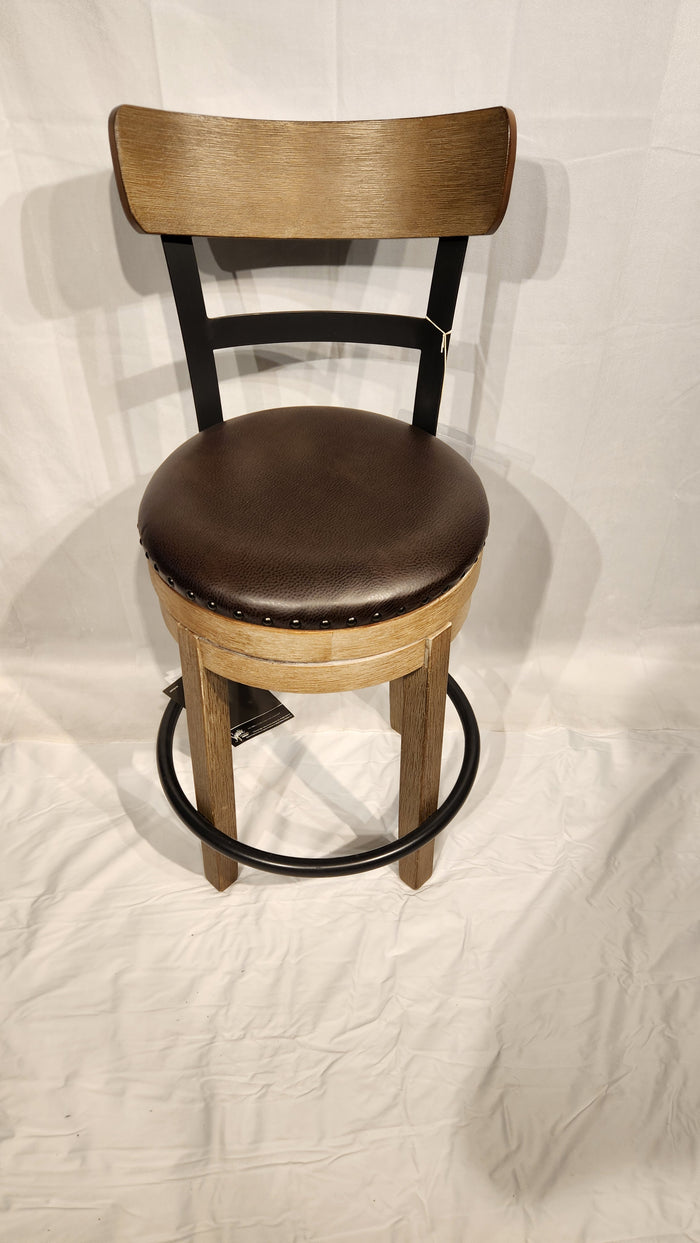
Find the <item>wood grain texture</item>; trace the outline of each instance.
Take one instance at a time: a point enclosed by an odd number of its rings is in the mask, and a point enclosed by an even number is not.
[[[112,112],[109,125],[111,151],[122,204],[130,223],[142,232],[182,235],[295,238],[367,238],[460,236],[491,233],[500,224],[507,205],[515,155],[516,135],[514,114],[502,107],[434,116],[381,120],[331,122],[258,120],[194,115],[123,105]]]
[[[419,666],[423,659],[423,640],[417,641],[404,647],[375,655],[348,660],[316,662],[287,662],[279,660],[266,660],[222,648],[201,640],[202,657],[209,669],[232,680],[274,691],[285,691],[295,693],[331,693],[363,688],[396,679]]]
[[[450,619],[452,627],[452,641],[456,637],[468,617],[474,591],[478,582],[482,567],[483,555],[483,550],[479,557],[469,573],[471,576],[469,584],[469,589],[462,594],[455,610]]]
[[[443,731],[451,634],[448,626],[438,634],[426,640],[424,665],[403,678],[400,787],[399,794],[399,837],[403,836],[414,829],[438,807]],[[434,846],[433,841],[400,861],[399,872],[402,880],[413,889],[419,888],[432,874]]]
[[[198,638],[180,626],[178,635],[186,706],[186,716],[190,745],[197,807],[215,827],[232,838],[237,837],[228,691],[225,680],[207,669],[202,658],[201,645]],[[221,892],[237,879],[238,867],[236,861],[218,853],[206,844],[202,843],[205,876]]]
[[[403,699],[403,679],[399,678],[390,682],[390,725],[396,732],[401,733],[402,723]]]
[[[316,630],[305,631],[255,625],[222,616],[190,601],[170,587],[149,563],[151,581],[160,601],[166,623],[176,638],[178,623],[218,647],[265,660],[311,664],[359,659],[395,651],[438,631],[449,622],[459,628],[480,573],[481,555],[464,577],[452,588],[430,603],[399,617],[370,625],[326,631]]]

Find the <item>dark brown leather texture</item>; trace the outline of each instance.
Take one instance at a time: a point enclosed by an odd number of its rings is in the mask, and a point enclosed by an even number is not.
[[[174,451],[155,473],[144,494],[138,518],[142,543],[156,570],[174,589],[201,605],[254,624],[311,629],[367,625],[417,608],[453,586],[475,561],[487,537],[489,510],[482,484],[470,465],[445,443],[396,419],[364,411],[331,407],[290,407],[245,414],[200,432]]]

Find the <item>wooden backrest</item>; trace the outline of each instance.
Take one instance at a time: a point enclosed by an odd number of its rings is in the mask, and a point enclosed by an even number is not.
[[[124,105],[112,111],[109,129],[115,172],[125,213],[134,227],[146,233],[216,237],[339,238],[442,237],[491,233],[499,226],[507,206],[515,155],[515,119],[509,109],[498,107],[460,113],[404,119],[331,122],[299,122],[210,117]]]
[[[415,426],[435,434],[457,295],[469,235],[491,233],[499,226],[508,202],[515,155],[515,120],[510,110],[500,107],[458,114],[393,120],[346,122],[280,122],[197,116],[122,105],[110,115],[109,130],[116,177],[126,216],[138,231],[161,234],[179,317],[200,429],[208,428],[223,418],[214,353],[220,348],[286,341],[350,341],[406,347],[420,351],[413,420]],[[426,315],[420,317],[347,311],[294,311],[208,317],[192,236],[307,238],[439,237]]]

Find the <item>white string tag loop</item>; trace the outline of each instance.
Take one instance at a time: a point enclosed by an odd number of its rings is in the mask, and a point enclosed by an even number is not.
[[[452,333],[452,329],[445,330],[427,315],[425,315],[425,319],[440,333],[442,338],[441,343],[441,353],[443,357],[443,374],[440,395],[440,400],[442,399],[442,395],[445,380],[447,363],[447,355],[448,339]]]
[[[445,330],[439,325],[433,321],[430,317],[426,315],[425,318],[441,335],[442,339],[441,344],[441,352],[445,357],[445,365],[446,363],[446,357],[448,341],[448,337],[451,335],[452,329]]]

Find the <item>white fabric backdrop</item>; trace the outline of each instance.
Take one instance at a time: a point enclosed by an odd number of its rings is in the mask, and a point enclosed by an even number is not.
[[[66,744],[12,744],[3,760],[3,946],[0,1021],[4,1110],[0,1149],[0,1239],[5,1243],[580,1243],[700,1243],[700,988],[698,982],[698,851],[697,733],[589,736],[555,729],[487,736],[479,783],[463,815],[440,837],[435,877],[418,894],[407,892],[391,869],[342,880],[294,881],[246,871],[230,892],[219,897],[203,882],[198,844],[169,814],[153,771],[152,743],[87,745],[77,760]],[[382,826],[391,833],[396,791],[396,738],[362,732],[299,741],[279,729],[240,749],[238,794],[242,821],[268,849],[326,850]],[[446,770],[454,767],[456,736],[450,735]]]
[[[261,5],[243,0],[98,0],[6,0],[2,7],[3,207],[2,353],[4,481],[1,524],[11,684],[3,699],[9,733],[95,732],[93,699],[74,690],[98,669],[108,691],[104,735],[151,731],[147,699],[174,655],[155,615],[133,535],[137,499],[153,466],[195,426],[159,242],[135,235],[121,219],[110,170],[105,117],[118,101],[242,115],[321,118],[415,114],[507,102],[519,116],[519,157],[509,217],[496,238],[473,240],[453,339],[442,431],[484,473],[494,518],[482,582],[455,660],[482,682],[484,723],[683,726],[698,718],[698,340],[700,129],[696,75],[700,13],[693,0],[591,0],[578,7],[541,0],[403,0],[299,0]],[[225,362],[225,375],[246,374],[246,385],[227,384],[228,414],[298,397],[301,392],[396,413],[410,408],[415,361],[368,351],[344,351],[336,390],[333,351],[315,350],[307,366],[300,351],[279,351]],[[343,272],[316,265],[295,278],[269,269],[239,276],[233,294],[245,307],[351,303],[422,311],[430,245],[357,246]],[[139,676],[129,696],[122,693],[138,653]],[[299,361],[281,368],[280,353]]]
[[[2,894],[0,1237],[3,1242],[206,1243],[569,1243],[700,1243],[697,705],[700,701],[698,379],[700,144],[700,7],[692,0],[175,0],[5,0],[0,7],[3,270],[0,299],[3,416],[0,521],[5,596],[1,750]],[[483,473],[494,518],[481,583],[452,663],[484,726],[484,759],[472,799],[438,844],[435,878],[416,896],[391,871],[307,886],[249,871],[221,898],[204,884],[197,842],[169,814],[155,777],[153,741],[165,675],[176,663],[139,556],[134,517],[145,480],[161,458],[195,428],[179,336],[158,241],[136,236],[121,219],[110,170],[105,118],[118,102],[256,116],[322,118],[420,114],[507,102],[519,116],[519,156],[509,216],[496,238],[471,242],[450,356],[441,433]],[[314,853],[394,829],[398,739],[388,731],[386,692],[381,688],[359,695],[291,699],[295,722],[236,752],[239,809],[245,833],[269,848]],[[430,244],[354,245],[340,268],[302,248],[297,274],[276,269],[268,254],[226,288],[212,254],[202,249],[209,298],[250,309],[327,304],[422,312],[427,287]],[[388,351],[282,348],[223,361],[227,414],[314,396],[409,416],[415,361]],[[449,716],[444,776],[455,772],[458,740]]]

